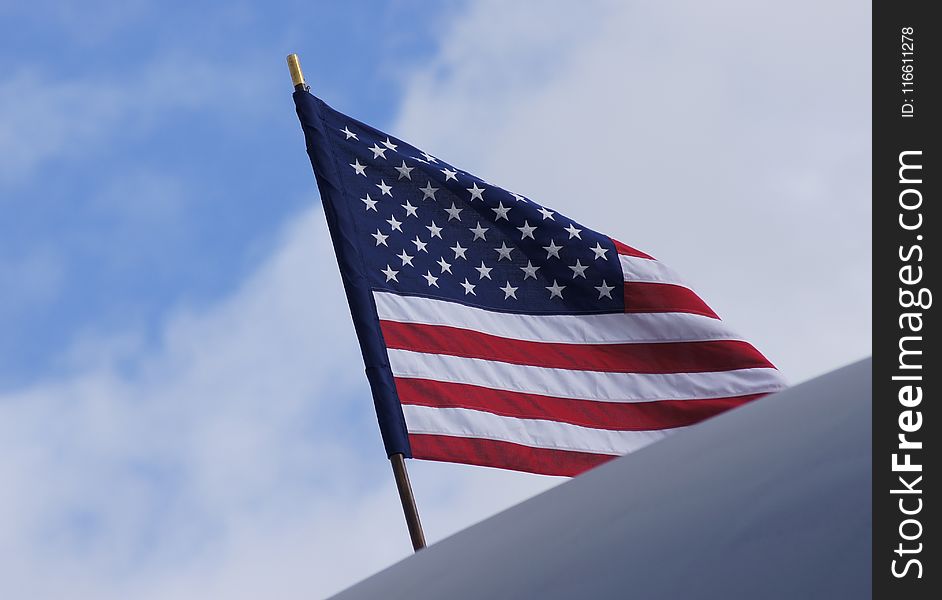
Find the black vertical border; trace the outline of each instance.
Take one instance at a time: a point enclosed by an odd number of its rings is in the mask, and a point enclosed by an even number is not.
[[[929,17],[930,2],[879,0],[873,5],[873,156],[873,355],[873,570],[874,598],[929,599],[929,589],[939,576],[940,566],[933,563],[939,538],[934,529],[937,498],[928,492],[928,487],[939,485],[937,472],[927,457],[942,445],[938,432],[939,411],[933,406],[942,399],[942,362],[937,351],[939,334],[937,302],[942,302],[937,254],[942,230],[938,210],[940,166],[938,113],[942,108],[937,83],[942,68],[937,56],[942,23]],[[910,440],[923,441],[923,450],[910,451],[912,461],[923,465],[921,473],[893,472],[893,455],[907,452],[898,448],[901,414],[908,409],[921,412],[922,424],[918,431],[906,434]],[[919,406],[906,408],[899,401],[900,387],[906,383],[892,379],[899,374],[921,373],[923,396]],[[902,185],[899,180],[900,152],[921,151],[922,155],[910,155],[922,164],[921,184]],[[898,366],[900,337],[906,335],[922,335],[922,342],[909,340],[909,348],[922,350],[923,354],[908,360],[922,362],[922,370],[901,372]],[[901,308],[900,287],[914,291],[924,287],[939,294],[927,310]],[[905,498],[903,507],[912,510],[918,505],[917,497],[922,499],[921,511],[911,517],[919,520],[922,532],[918,539],[908,541],[901,538],[900,525],[908,516],[901,513],[900,499]],[[923,196],[921,207],[912,211],[902,210],[899,201],[900,193],[915,186]],[[915,311],[922,313],[922,330],[914,334],[899,325],[902,313]],[[906,265],[921,266],[923,279],[916,285],[901,284],[901,269]],[[911,482],[914,475],[924,477],[916,486],[921,494],[893,494],[892,490],[901,488],[900,474]],[[913,27],[913,62],[904,63],[902,32],[906,27]],[[909,94],[902,93],[904,65],[913,64],[913,91]],[[902,579],[892,574],[894,558],[898,572],[903,570],[909,557],[921,561],[922,578],[913,564]],[[923,217],[921,228],[907,232],[900,224],[900,214],[911,225],[918,221],[917,212]],[[896,554],[900,543],[911,549],[922,543],[921,553]],[[904,117],[903,102],[912,101],[913,117]],[[920,528],[909,522],[903,531],[912,537]],[[906,201],[912,204],[918,196],[907,192]],[[910,270],[905,275],[912,277],[919,270]],[[911,249],[918,244],[922,253]]]

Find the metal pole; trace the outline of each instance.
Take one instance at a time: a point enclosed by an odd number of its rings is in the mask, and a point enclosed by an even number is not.
[[[416,552],[426,547],[425,539],[408,475],[403,454],[399,453],[391,455],[390,460],[413,547]],[[286,57],[293,86],[296,91],[306,91],[310,89],[306,84],[297,54],[291,54]]]
[[[310,89],[306,84],[297,54],[292,53],[287,56],[287,61],[293,85],[296,91],[306,91]]]
[[[390,460],[395,478],[403,510],[414,550],[417,552],[427,546],[408,475],[403,454],[398,453],[390,456]]]

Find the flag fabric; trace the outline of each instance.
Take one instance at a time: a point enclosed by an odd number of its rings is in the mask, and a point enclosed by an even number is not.
[[[629,453],[680,429],[784,387],[780,373],[755,347],[729,330],[709,306],[669,267],[640,251],[593,230],[522,195],[505,190],[387,134],[336,111],[304,90],[294,96],[356,329],[387,453],[556,475],[575,475],[614,457]]]

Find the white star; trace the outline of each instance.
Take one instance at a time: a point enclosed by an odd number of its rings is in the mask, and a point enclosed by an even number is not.
[[[526,267],[519,267],[525,274],[524,281],[531,277],[536,279],[536,271],[541,268],[538,266],[533,266],[531,262],[528,259],[528,263]]]
[[[510,285],[509,280],[503,288],[497,288],[505,293],[505,300],[511,298],[517,299],[515,293],[518,288]]]
[[[356,174],[362,175],[366,177],[365,169],[367,165],[361,165],[357,159],[355,159],[355,163],[348,165],[354,168]]]
[[[423,156],[426,162],[435,163],[437,163],[437,159],[426,152],[422,151],[421,153]]]
[[[581,230],[577,228],[576,229],[572,223],[568,227],[564,229],[569,233],[569,239],[576,238],[581,239]]]
[[[547,251],[547,260],[551,257],[559,258],[559,251],[564,247],[560,246],[556,246],[554,241],[551,238],[551,242],[549,246],[542,248]]]
[[[445,168],[441,170],[445,177],[446,182],[451,179],[457,181],[456,174],[457,176],[457,171],[450,169]]]
[[[449,220],[456,219],[460,221],[460,212],[464,209],[457,208],[453,201],[451,208],[445,210],[449,215]]]
[[[412,243],[416,245],[416,252],[423,251],[428,253],[428,250],[426,249],[427,243],[421,241],[417,235],[416,238]]]
[[[386,282],[393,281],[398,282],[397,275],[399,271],[394,270],[387,264],[386,270],[380,270],[386,277]]]
[[[407,199],[406,204],[400,205],[405,209],[407,218],[409,215],[417,217],[417,207],[413,206]]]
[[[381,190],[381,195],[388,195],[392,198],[391,190],[391,186],[387,185],[383,179],[380,183],[375,185]]]
[[[540,207],[539,211],[543,216],[543,220],[546,220],[548,218],[551,220],[556,220],[553,218],[554,212],[550,211],[543,207]]]
[[[365,198],[361,199],[366,205],[366,210],[368,211],[370,210],[377,211],[376,207],[377,201],[371,199],[368,193]]]
[[[398,179],[406,178],[411,180],[411,171],[415,167],[408,167],[403,159],[401,166],[395,168],[399,173]]]
[[[464,288],[466,295],[470,294],[473,295],[477,295],[474,291],[475,285],[470,283],[466,277],[464,283],[459,284]]]
[[[581,265],[581,262],[577,259],[576,263],[572,266],[568,267],[573,271],[573,279],[579,277],[586,278],[584,272],[589,267]]]
[[[480,238],[486,241],[485,232],[489,230],[489,228],[482,228],[478,220],[476,227],[469,230],[474,234],[473,242]]]
[[[537,228],[533,226],[529,226],[528,222],[525,219],[524,226],[516,228],[522,233],[521,241],[522,240],[528,237],[531,239],[535,239],[533,233]]]
[[[376,239],[376,246],[383,245],[389,247],[385,240],[390,236],[383,235],[378,228],[376,234],[370,234]]]
[[[609,249],[600,247],[602,246],[597,242],[596,247],[590,249],[595,255],[594,259],[596,260],[600,258],[607,259],[606,254]]]
[[[507,214],[511,208],[507,207],[503,207],[502,202],[499,202],[499,206],[496,208],[491,208],[496,214],[495,222],[501,219],[509,220]]]
[[[442,240],[441,232],[443,230],[435,224],[432,220],[430,226],[425,226],[430,232],[432,238],[437,237]]]
[[[462,258],[467,260],[465,253],[467,249],[460,246],[460,243],[456,242],[456,246],[450,249],[455,253],[455,259]]]
[[[368,149],[373,152],[373,158],[375,159],[379,157],[386,158],[384,153],[387,151],[387,148],[383,148],[374,143],[373,147]]]
[[[501,248],[495,248],[495,250],[499,255],[499,261],[505,259],[512,260],[510,255],[514,248],[512,247],[507,247],[505,242],[502,242]]]
[[[547,286],[546,288],[550,293],[550,299],[555,298],[553,297],[558,297],[562,300],[562,291],[566,286],[562,286],[558,285],[555,279],[552,286]]]
[[[352,132],[345,126],[343,130],[339,130],[346,135],[345,139],[349,140],[350,139],[358,140],[358,138],[356,134]]]
[[[397,231],[402,232],[401,227],[402,223],[395,219],[394,215],[385,221],[390,224],[392,230],[396,230]]]
[[[451,274],[451,264],[447,263],[442,257],[437,263],[440,267],[443,275],[446,271]]]
[[[424,194],[423,200],[428,199],[435,200],[435,194],[439,189],[431,186],[431,182],[429,181],[425,188],[419,188]]]
[[[599,300],[606,297],[612,300],[611,291],[615,289],[614,286],[608,286],[605,280],[602,281],[602,286],[596,286],[593,288],[599,291]]]
[[[437,281],[438,277],[433,276],[429,270],[426,275],[422,276],[427,280],[429,287],[433,286],[438,287]]]
[[[479,279],[488,278],[486,279],[491,279],[490,272],[493,268],[486,267],[484,262],[482,261],[480,267],[474,267],[479,273]]]
[[[402,262],[403,267],[407,265],[414,266],[412,263],[413,256],[408,255],[404,249],[398,257]]]
[[[385,141],[381,143],[389,149],[394,151],[397,149],[397,145],[392,143],[389,138],[388,136]]]
[[[485,188],[478,188],[476,182],[473,182],[472,188],[467,188],[467,190],[471,195],[471,202],[476,198],[483,201],[482,193],[485,191]]]
[[[516,201],[521,202],[527,202],[527,199],[523,196],[513,192],[509,193],[514,197]]]

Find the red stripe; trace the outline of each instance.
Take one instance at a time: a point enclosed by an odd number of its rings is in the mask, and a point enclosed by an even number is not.
[[[605,430],[639,431],[667,429],[690,425],[765,395],[758,394],[712,399],[676,400],[624,403],[569,399],[526,393],[506,391],[471,385],[411,378],[394,378],[401,404],[426,406],[438,408],[462,408],[484,411],[508,417],[549,420]]]
[[[470,438],[424,434],[408,434],[413,457],[419,459],[443,461],[507,469],[554,476],[574,476],[616,457],[608,455],[550,449],[535,448],[507,442]]]
[[[654,260],[651,256],[643,252],[616,240],[612,239],[614,245],[618,254]]]
[[[691,290],[685,287],[673,284],[657,283],[625,282],[624,287],[625,313],[634,313],[680,312],[697,314],[713,318],[719,319],[715,312]]]
[[[382,332],[388,348],[489,360],[551,368],[626,373],[712,372],[751,368],[772,368],[772,364],[747,342],[730,340],[718,341],[618,344],[567,344],[516,340],[465,329],[446,326],[381,321]]]

